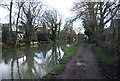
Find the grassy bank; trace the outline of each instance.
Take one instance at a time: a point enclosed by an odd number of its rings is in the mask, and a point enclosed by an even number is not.
[[[117,64],[118,59],[116,54],[113,53],[105,50],[106,49],[102,49],[102,48],[98,46],[95,46],[93,47],[95,56],[99,58],[104,62],[108,64],[113,64],[113,65]]]
[[[47,72],[49,73],[42,78],[51,78],[52,75],[55,75],[57,71],[65,67],[65,65],[70,59],[70,58],[76,54],[77,48],[76,46],[72,46],[70,47],[66,47],[64,53],[65,53],[62,59],[59,60],[60,64],[55,65],[50,71],[51,72]]]
[[[68,60],[69,62],[70,57],[75,55],[77,50],[77,47],[76,46],[72,46],[72,47],[65,48],[65,52],[64,50],[65,54],[64,56],[60,61],[60,63],[63,64],[67,62]]]
[[[118,59],[118,55],[114,53],[108,51],[104,49],[99,47],[100,46],[94,46],[94,54],[96,57],[98,64],[99,70],[100,70],[102,75],[104,78],[105,79],[118,79],[120,75],[119,74],[119,66],[117,65],[119,65],[118,61],[119,63]]]

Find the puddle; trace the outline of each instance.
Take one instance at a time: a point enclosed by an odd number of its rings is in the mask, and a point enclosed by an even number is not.
[[[87,65],[88,64],[84,61],[80,61],[76,63],[77,66],[86,67]]]

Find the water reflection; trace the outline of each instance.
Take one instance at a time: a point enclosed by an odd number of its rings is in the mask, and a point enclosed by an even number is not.
[[[37,79],[41,78],[51,70],[53,66],[59,63],[59,59],[61,59],[62,58],[64,54],[63,50],[65,46],[61,46],[54,44],[50,45],[52,46],[47,45],[43,45],[39,47],[35,47],[33,48],[27,47],[23,48],[13,49],[3,50],[2,55],[2,60],[0,64],[1,67],[2,65],[2,72],[0,74],[2,74],[2,79]]]

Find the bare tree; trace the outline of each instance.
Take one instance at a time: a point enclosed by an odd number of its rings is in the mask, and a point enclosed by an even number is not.
[[[12,22],[11,24],[12,20],[12,10],[13,4],[13,0],[11,0],[10,3],[10,16],[9,17],[11,18],[9,18],[10,30],[12,33]]]
[[[27,1],[29,2],[25,2],[22,7],[22,12],[23,10],[24,16],[25,18],[22,17],[23,20],[24,18],[25,22],[24,21],[25,29],[25,33],[26,43],[29,44],[31,43],[31,38],[33,34],[33,19],[35,22],[35,20],[41,13],[43,5],[42,2],[33,2],[35,1],[31,2],[33,1]]]
[[[11,28],[12,24],[11,26],[12,18],[12,12],[13,4],[13,0],[10,1],[10,4],[8,4],[4,1],[2,0],[0,6],[9,10],[9,26],[11,32],[12,30],[12,26]]]
[[[117,2],[109,2],[103,3],[105,2],[102,2],[98,3],[98,10],[99,8],[98,19],[99,20],[98,27],[99,27],[98,30],[99,34],[98,32],[99,35],[98,36],[100,41],[104,40],[102,38],[102,33],[104,30],[105,25],[110,21],[113,19],[117,12],[120,7],[120,2],[116,3]]]
[[[18,26],[18,24],[19,20],[22,7],[25,2],[18,2],[20,1],[16,2],[18,7],[17,17],[16,22],[16,31],[15,42],[14,40],[15,44],[15,48],[17,45],[17,40],[16,42],[17,38]]]
[[[44,12],[43,17],[42,23],[43,22],[45,22],[49,28],[50,28],[52,32],[51,39],[55,42],[56,41],[56,37],[59,35],[60,29],[62,22],[62,17],[58,12],[57,10],[53,9],[54,10],[49,10]]]
[[[112,20],[118,10],[120,6],[120,2],[119,1],[117,2],[108,2],[110,1],[106,2],[85,2],[81,3],[80,1],[76,2],[74,7],[73,10],[77,14],[76,17],[76,18],[80,18],[85,21],[83,22],[86,23],[88,30],[91,29],[93,29],[91,30],[97,32],[97,40],[98,38],[101,42],[103,40],[102,33],[104,30],[105,25],[110,21]],[[85,29],[87,30],[86,27]],[[93,31],[92,33],[94,33]]]
[[[83,19],[83,25],[85,29],[85,34],[88,35],[90,41],[93,41],[93,37],[94,38],[97,26],[97,17],[98,7],[96,6],[98,6],[96,2],[78,2],[80,1],[76,2],[72,10],[76,13],[76,15],[75,19],[80,18],[82,21]]]

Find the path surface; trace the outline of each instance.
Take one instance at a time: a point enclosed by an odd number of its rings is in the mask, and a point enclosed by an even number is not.
[[[63,72],[57,76],[56,77],[56,78],[65,79],[102,79],[102,77],[98,67],[97,66],[97,62],[91,50],[91,45],[84,42],[82,42],[79,46],[78,50],[76,55],[72,57],[70,61],[66,64],[66,67],[65,67]]]

